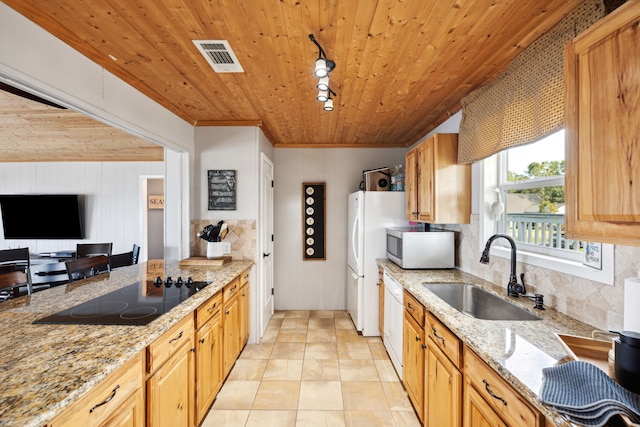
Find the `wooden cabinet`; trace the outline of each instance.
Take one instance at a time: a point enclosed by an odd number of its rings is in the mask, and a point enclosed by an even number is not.
[[[471,204],[471,165],[457,165],[457,134],[435,134],[406,154],[405,159],[406,189],[406,211],[407,219],[430,223],[450,223],[461,224],[470,222]]]
[[[49,424],[48,427],[67,426],[107,426],[130,427],[143,427],[145,423],[145,411],[143,387],[143,353],[141,353],[114,372],[86,395],[75,402]]]
[[[420,421],[422,422],[424,413],[423,409],[424,383],[424,363],[425,341],[424,330],[422,326],[422,322],[415,318],[414,314],[420,316],[423,312],[418,308],[423,306],[419,303],[405,290],[404,297],[405,311],[403,325],[403,383]],[[417,303],[420,307],[415,307]],[[414,309],[407,309],[411,307]]]
[[[198,328],[196,334],[196,425],[203,420],[221,387],[223,379],[223,364],[222,353],[223,345],[222,322],[222,291],[211,298],[196,311],[196,324]]]
[[[640,34],[637,30],[640,20],[640,3],[628,2],[598,22],[566,45],[565,52],[565,77],[566,173],[565,178],[566,200],[566,234],[568,238],[629,245],[640,245],[640,196],[638,189],[640,181],[640,161],[638,141],[638,126],[640,115],[636,100],[640,97],[640,88],[635,77],[640,73],[640,55],[636,47],[640,42]]]
[[[250,333],[250,286],[249,277],[250,271],[248,270],[240,275],[240,287],[241,285],[239,300],[240,298],[240,332],[239,337],[240,339],[239,350],[240,352],[248,341]]]
[[[224,287],[223,292],[223,370],[223,377],[226,377],[230,371],[240,351],[240,309],[239,305],[240,285],[240,278],[238,277]]]
[[[424,425],[431,427],[445,426],[458,427],[462,425],[462,391],[463,383],[460,371],[462,360],[462,343],[451,331],[428,311],[425,318],[425,333],[428,337],[425,355]]]
[[[492,425],[525,426],[540,427],[545,422],[544,417],[477,355],[466,347],[464,353],[465,374],[464,405],[464,427]]]
[[[194,316],[190,315],[171,328],[147,348],[147,368],[150,376],[147,382],[147,423],[155,427],[190,427],[194,425],[195,415],[195,362],[194,358],[195,350],[193,343],[194,337]]]
[[[378,304],[378,327],[381,339],[384,340],[384,296],[385,292],[384,287],[384,270],[382,267],[378,267],[378,295],[379,299]]]

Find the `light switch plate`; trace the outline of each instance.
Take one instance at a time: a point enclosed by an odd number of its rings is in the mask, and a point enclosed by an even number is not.
[[[229,242],[222,242],[224,246],[224,254],[227,255],[231,253],[231,243]]]

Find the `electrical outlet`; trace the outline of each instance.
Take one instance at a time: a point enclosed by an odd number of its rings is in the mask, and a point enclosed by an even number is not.
[[[231,243],[229,242],[221,242],[223,243],[224,253],[225,255],[229,255],[231,252]]]

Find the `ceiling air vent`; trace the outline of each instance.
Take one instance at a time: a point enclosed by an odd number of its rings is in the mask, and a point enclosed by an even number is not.
[[[244,71],[237,58],[226,40],[193,40],[194,43],[199,50],[215,71],[219,73],[225,73],[244,72]]]

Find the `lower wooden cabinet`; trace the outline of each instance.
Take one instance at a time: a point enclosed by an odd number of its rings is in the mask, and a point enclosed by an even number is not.
[[[189,427],[195,424],[195,359],[194,336],[194,325],[193,314],[178,323],[147,348],[148,360],[156,363],[148,363],[150,376],[147,380],[147,424],[156,427]]]
[[[457,427],[462,426],[462,394],[463,380],[460,371],[435,343],[431,338],[429,338],[425,355],[425,382],[424,425],[432,427],[442,426]]]
[[[490,425],[525,426],[538,427],[542,426],[545,420],[541,413],[530,404],[477,355],[466,347],[464,352],[465,376],[464,407],[464,427]],[[500,420],[501,424],[493,421],[488,424],[484,420],[495,420],[494,416]]]
[[[72,404],[49,424],[48,427],[69,426],[106,426],[129,427],[143,427],[145,423],[145,410],[143,386],[143,354],[141,353],[112,374],[86,395]]]
[[[203,318],[207,319],[201,326],[198,320],[199,328],[196,333],[196,425],[203,420],[222,385],[223,377],[223,357],[222,304],[222,295],[218,293],[196,311],[197,319]]]
[[[464,407],[464,426],[467,427],[508,427],[507,426],[491,407],[475,389],[475,388],[467,383],[465,390]]]
[[[226,285],[223,291],[223,349],[223,377],[226,378],[230,371],[240,351],[240,306],[239,299],[240,289],[239,277]]]
[[[248,270],[240,276],[241,286],[239,300],[240,298],[240,332],[239,337],[240,341],[239,348],[240,352],[248,340],[250,333],[250,295],[249,272]]]
[[[424,342],[424,331],[420,324],[418,324],[408,311],[405,311],[403,333],[403,383],[420,421],[423,422],[424,376],[424,362],[425,358],[424,353],[425,349]]]

